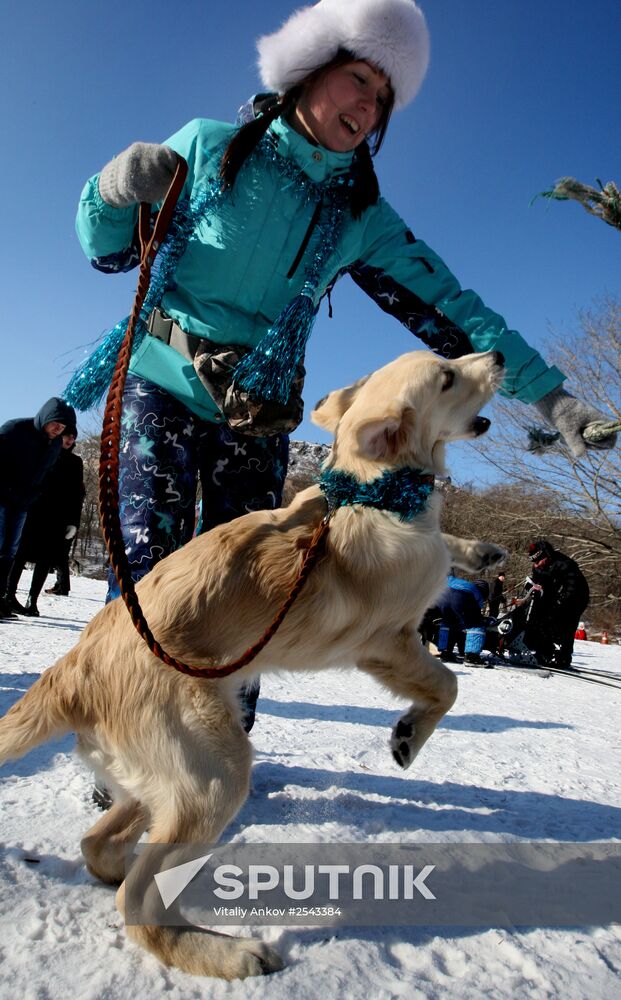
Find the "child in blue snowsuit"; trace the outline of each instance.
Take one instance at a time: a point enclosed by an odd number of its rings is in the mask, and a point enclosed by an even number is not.
[[[479,654],[466,651],[467,630],[483,628],[482,606],[485,598],[477,584],[449,574],[446,588],[435,603],[434,614],[449,631],[440,651],[444,662],[455,662],[454,647],[457,646],[458,651],[466,663],[477,664],[481,662]]]

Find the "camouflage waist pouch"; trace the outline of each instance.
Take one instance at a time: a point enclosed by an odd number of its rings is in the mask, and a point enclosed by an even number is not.
[[[200,337],[193,358],[193,366],[199,378],[222,413],[228,425],[235,431],[242,434],[261,437],[282,433],[291,433],[300,423],[303,416],[302,394],[305,375],[305,369],[302,363],[298,363],[289,398],[285,405],[275,401],[256,398],[235,384],[234,371],[237,364],[252,348],[240,345],[223,345]]]
[[[167,344],[191,362],[199,379],[223,415],[228,425],[235,431],[246,435],[263,437],[281,433],[290,433],[300,424],[303,414],[302,393],[305,375],[305,369],[302,363],[298,363],[289,398],[286,404],[254,397],[234,384],[234,372],[237,364],[253,348],[241,345],[224,345],[186,332],[157,307],[150,315],[147,321],[147,328],[150,335]]]

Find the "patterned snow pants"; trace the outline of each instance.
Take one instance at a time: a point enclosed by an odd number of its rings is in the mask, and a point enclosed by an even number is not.
[[[119,497],[120,519],[133,579],[137,581],[159,561],[189,541],[194,535],[197,485],[199,480],[202,488],[202,514],[200,531],[204,531],[251,511],[281,506],[288,461],[289,436],[281,434],[263,438],[239,435],[225,425],[203,421],[165,390],[130,373],[127,378],[123,399],[122,430],[119,463]],[[245,729],[249,731],[254,721],[254,710],[259,690],[258,679],[242,691]],[[107,602],[119,595],[118,583],[110,570]]]

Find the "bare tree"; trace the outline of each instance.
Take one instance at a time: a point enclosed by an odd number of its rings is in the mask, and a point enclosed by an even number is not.
[[[560,442],[540,455],[525,450],[527,433],[533,414],[516,402],[497,397],[494,406],[494,432],[493,449],[487,443],[473,445],[482,458],[502,474],[503,487],[494,487],[478,496],[477,501],[490,518],[493,507],[494,520],[511,549],[528,538],[546,535],[556,546],[578,560],[592,587],[592,606],[613,624],[621,613],[621,452],[618,448],[602,451],[589,449],[584,459],[575,459]],[[546,352],[568,377],[567,388],[600,410],[621,419],[621,300],[608,297],[594,309],[580,312],[578,329],[554,338]]]
[[[98,497],[99,489],[99,468],[101,417],[99,411],[93,411],[85,423],[81,421],[81,435],[75,450],[83,460],[85,495],[80,526],[73,548],[73,557],[79,567],[80,572],[96,576],[103,575],[107,555],[100,526]]]

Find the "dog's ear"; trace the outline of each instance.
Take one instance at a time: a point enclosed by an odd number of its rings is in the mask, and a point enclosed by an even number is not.
[[[339,422],[344,414],[351,406],[360,388],[366,383],[370,376],[366,375],[348,387],[333,391],[319,401],[310,415],[312,422],[334,434]]]
[[[396,408],[381,416],[367,419],[360,423],[356,430],[357,443],[359,451],[362,455],[373,460],[392,460],[398,457],[399,453],[408,445],[410,435],[415,419],[415,410],[411,407]]]

